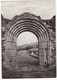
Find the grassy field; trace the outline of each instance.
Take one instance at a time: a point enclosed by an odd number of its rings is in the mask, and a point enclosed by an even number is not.
[[[54,69],[56,68],[52,69],[48,71],[38,72],[36,71],[32,72],[34,71],[31,72],[21,71],[16,71],[12,70],[14,71],[9,71],[8,69],[4,69],[2,73],[3,73],[2,78],[55,78],[56,76],[56,69]]]
[[[16,59],[17,65],[17,69],[15,70],[11,70],[4,68],[2,72],[3,75],[1,76],[4,78],[49,78],[56,77],[56,68],[50,69],[52,70],[44,71],[40,71],[39,73],[38,69],[39,71],[38,59],[36,59],[32,57],[27,54],[26,55],[26,51],[27,50],[18,52],[17,61]]]
[[[24,51],[20,51],[18,52],[17,61],[20,62],[35,62],[39,60],[37,59],[32,57],[27,54],[26,55],[27,51],[25,49]]]

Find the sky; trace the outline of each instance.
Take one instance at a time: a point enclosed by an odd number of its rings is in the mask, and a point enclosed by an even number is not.
[[[56,16],[55,2],[55,0],[36,0],[32,1],[34,0],[30,1],[25,1],[27,0],[23,1],[2,1],[1,4],[1,14],[2,14],[4,18],[12,19],[15,15],[19,15],[25,12],[29,12],[36,15],[41,17],[43,19],[51,19],[55,14]],[[37,41],[37,39],[35,35],[29,32],[25,32],[21,34],[20,34],[18,38],[17,39],[17,44],[18,46],[21,45],[32,43]]]
[[[38,0],[32,1],[34,0],[30,1],[24,0],[26,1],[2,1],[1,4],[1,12],[5,18],[11,19],[16,15],[20,15],[21,13],[28,12],[32,13],[38,16],[42,16],[40,17],[44,19],[49,19],[53,17],[55,14],[56,13],[55,8],[55,0]]]
[[[22,33],[18,36],[17,41],[17,46],[22,46],[20,45],[28,44],[36,42],[38,42],[38,41],[37,37],[32,33],[27,31]]]

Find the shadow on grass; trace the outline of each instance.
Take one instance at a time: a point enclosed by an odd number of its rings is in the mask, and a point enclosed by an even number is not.
[[[56,76],[56,67],[54,67],[54,68],[47,71],[38,72],[34,71],[30,72],[26,71],[10,71],[9,69],[3,68],[2,73],[2,78],[55,78]]]

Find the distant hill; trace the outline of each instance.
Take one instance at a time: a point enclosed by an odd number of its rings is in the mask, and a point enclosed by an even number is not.
[[[34,43],[27,44],[19,46],[17,48],[18,52],[20,50],[28,50],[33,48],[37,48],[38,46],[38,42],[34,42]]]

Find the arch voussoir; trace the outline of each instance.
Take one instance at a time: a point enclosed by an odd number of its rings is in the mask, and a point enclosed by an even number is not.
[[[12,59],[10,58],[13,56],[13,57],[15,60],[17,52],[17,48],[16,41],[18,36],[23,32],[27,31],[31,32],[35,34],[38,40],[38,47],[39,53],[38,51],[39,59],[38,57],[39,65],[43,66],[45,63],[44,57],[45,53],[49,55],[49,50],[50,52],[49,45],[49,39],[50,37],[49,32],[46,26],[42,23],[40,21],[37,16],[33,15],[29,13],[29,16],[28,13],[25,13],[21,15],[17,18],[19,19],[16,19],[14,18],[11,23],[9,29],[8,27],[8,32],[6,40],[6,45],[7,43],[6,48],[6,53],[8,51],[7,55],[8,54],[10,54],[13,55],[11,56],[9,55],[11,57],[8,59]],[[48,64],[49,62],[49,56],[47,56],[48,58],[47,59]],[[7,60],[9,61],[8,65],[10,65],[10,61],[11,60]],[[46,48],[48,50],[46,53]],[[14,57],[13,54],[15,54],[15,55]]]

